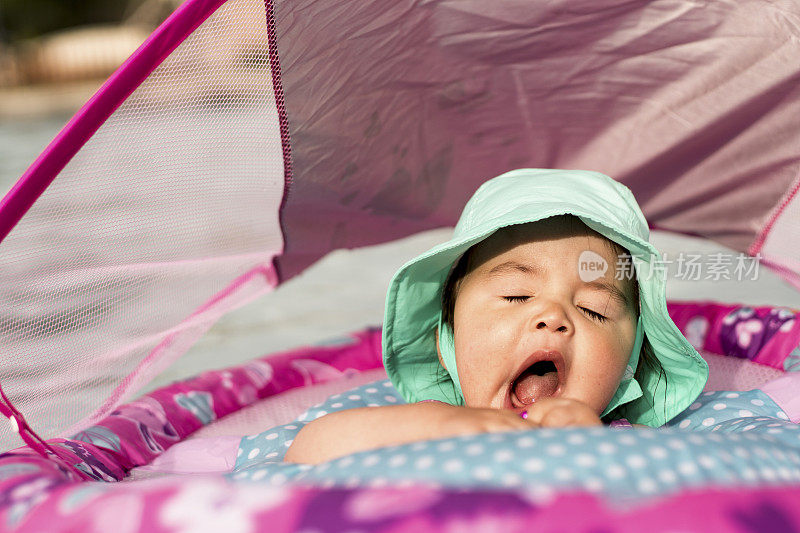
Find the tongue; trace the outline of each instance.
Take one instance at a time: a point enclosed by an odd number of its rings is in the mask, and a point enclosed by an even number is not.
[[[514,390],[515,394],[519,401],[526,405],[531,404],[537,399],[552,396],[556,391],[558,387],[558,373],[554,371],[540,375],[529,373],[523,374],[516,382]]]

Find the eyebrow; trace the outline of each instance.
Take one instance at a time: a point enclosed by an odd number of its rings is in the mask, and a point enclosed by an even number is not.
[[[514,273],[518,272],[531,275],[539,275],[543,272],[540,266],[534,264],[522,263],[515,261],[507,261],[492,268],[487,274],[491,277],[499,276],[508,273]],[[626,294],[613,283],[602,278],[584,283],[589,287],[603,291],[626,307],[630,307],[631,304]]]
[[[515,262],[517,261],[507,261],[494,267],[489,271],[488,275],[493,277],[501,274],[520,272],[526,274],[541,274],[541,268],[537,265]]]

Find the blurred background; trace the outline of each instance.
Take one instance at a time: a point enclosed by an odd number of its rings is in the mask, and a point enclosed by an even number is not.
[[[0,0],[0,196],[4,195],[73,114],[89,99],[105,80],[183,0]]]

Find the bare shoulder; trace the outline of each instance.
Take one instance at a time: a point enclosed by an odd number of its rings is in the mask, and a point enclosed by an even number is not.
[[[434,437],[434,428],[439,427],[444,417],[441,410],[445,407],[427,403],[354,408],[330,413],[320,417],[305,425],[292,441],[284,459],[285,462],[317,464],[334,458],[364,450],[422,440]]]

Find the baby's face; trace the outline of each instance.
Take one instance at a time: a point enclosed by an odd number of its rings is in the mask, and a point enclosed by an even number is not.
[[[466,405],[473,407],[510,408],[520,412],[537,399],[552,396],[570,398],[587,403],[599,416],[611,400],[622,378],[634,343],[637,317],[634,305],[633,281],[613,279],[618,259],[609,242],[596,233],[574,232],[557,219],[549,219],[502,232],[483,242],[473,252],[472,269],[464,278],[457,292],[454,313],[454,334],[457,369]],[[579,255],[588,250],[602,256],[609,265],[605,275],[593,281],[583,282],[579,274]]]

